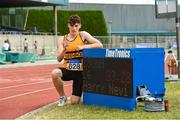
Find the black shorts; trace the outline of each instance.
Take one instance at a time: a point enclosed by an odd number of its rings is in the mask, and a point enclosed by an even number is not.
[[[70,71],[64,68],[58,68],[62,70],[62,75],[63,73],[62,80],[64,81],[68,81],[73,80],[73,86],[72,95],[78,96],[81,97],[82,93],[83,79],[83,72],[81,71]]]

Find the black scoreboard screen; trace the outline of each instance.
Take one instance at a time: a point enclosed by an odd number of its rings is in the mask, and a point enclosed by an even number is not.
[[[93,93],[109,95],[116,96],[124,97],[128,98],[132,98],[133,96],[133,61],[132,59],[122,58],[84,58],[83,61],[83,67],[84,70],[83,75],[83,91]]]

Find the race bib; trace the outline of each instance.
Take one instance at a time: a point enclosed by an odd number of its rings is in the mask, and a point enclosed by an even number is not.
[[[73,60],[68,60],[67,67],[68,70],[75,71],[82,71],[83,70],[82,65],[82,63],[80,59],[71,59]]]

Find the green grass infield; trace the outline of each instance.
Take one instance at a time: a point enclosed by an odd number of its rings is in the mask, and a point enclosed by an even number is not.
[[[143,109],[144,105],[142,102],[138,102],[137,108],[130,112],[123,110],[117,109],[113,109],[95,106],[89,106],[81,104],[77,105],[74,105],[68,104],[62,107],[58,107],[57,104],[50,105],[50,106],[38,112],[36,112],[25,118],[27,120],[38,120],[40,119],[45,120],[50,120],[69,119],[116,119],[180,119],[180,83],[176,83],[166,82],[166,92],[165,99],[168,99],[170,102],[170,111],[168,112],[145,112]]]

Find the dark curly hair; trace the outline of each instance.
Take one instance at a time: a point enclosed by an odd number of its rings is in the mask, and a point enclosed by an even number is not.
[[[71,15],[69,18],[68,23],[71,25],[77,24],[75,23],[81,24],[81,20],[79,16],[80,15]]]

